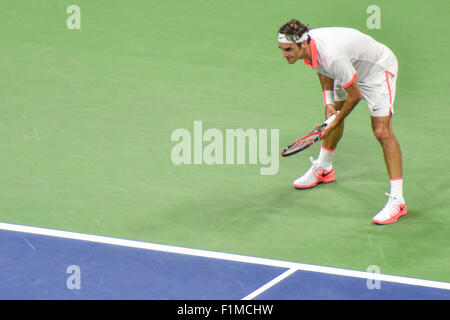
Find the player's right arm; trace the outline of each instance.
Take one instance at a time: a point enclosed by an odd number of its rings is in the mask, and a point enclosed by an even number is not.
[[[324,75],[320,73],[318,73],[319,78],[322,89],[323,97],[324,97],[325,111],[326,118],[328,118],[332,115],[336,113],[333,96],[334,96],[334,79],[331,78]]]

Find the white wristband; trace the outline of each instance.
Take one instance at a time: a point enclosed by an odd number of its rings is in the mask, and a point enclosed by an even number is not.
[[[324,90],[323,92],[324,104],[325,106],[329,104],[334,105],[334,92],[331,90]]]

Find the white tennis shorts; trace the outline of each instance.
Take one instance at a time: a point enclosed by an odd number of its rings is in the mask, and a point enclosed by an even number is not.
[[[390,115],[394,113],[393,105],[395,97],[398,67],[396,59],[393,59],[389,69],[381,69],[372,73],[361,82],[357,82],[364,99],[366,100],[372,117],[381,117]],[[347,92],[343,89],[341,84],[335,81],[334,90],[334,101],[343,101],[347,99]]]

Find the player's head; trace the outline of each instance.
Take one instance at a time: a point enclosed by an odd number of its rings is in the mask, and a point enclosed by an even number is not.
[[[286,59],[288,63],[293,64],[299,59],[306,59],[309,47],[310,38],[308,34],[309,29],[308,26],[295,19],[292,19],[280,27],[278,40],[279,42],[279,47],[282,51],[282,57]]]

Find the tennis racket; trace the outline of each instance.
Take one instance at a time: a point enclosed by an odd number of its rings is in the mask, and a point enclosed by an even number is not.
[[[281,154],[284,157],[292,155],[304,150],[311,146],[322,138],[322,132],[324,128],[336,118],[336,114],[333,114],[317,129],[297,140],[284,149]]]

